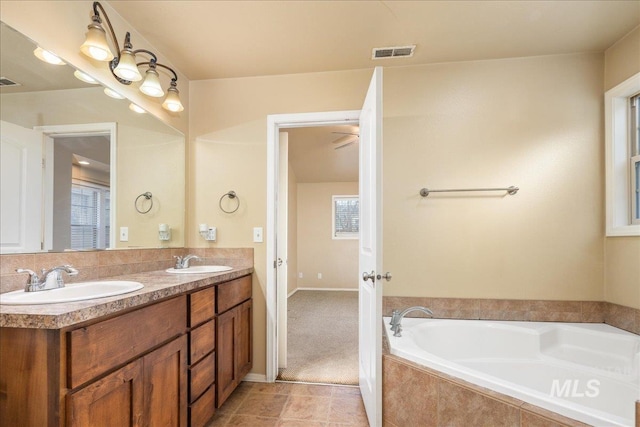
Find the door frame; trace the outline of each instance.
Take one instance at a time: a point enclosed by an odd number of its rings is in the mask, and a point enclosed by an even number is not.
[[[267,187],[266,262],[267,281],[266,288],[267,321],[266,348],[266,382],[275,382],[278,372],[278,320],[279,306],[277,296],[279,292],[287,292],[286,288],[282,289],[277,282],[277,269],[276,265],[277,255],[277,204],[279,161],[279,132],[284,128],[293,128],[335,125],[359,124],[360,110],[337,111],[268,115],[267,120]]]
[[[117,235],[116,230],[117,186],[117,122],[103,122],[98,123],[37,126],[32,129],[43,132],[43,156],[46,160],[46,167],[44,173],[43,200],[45,214],[43,219],[45,232],[43,237],[44,249],[51,250],[53,238],[53,224],[52,220],[53,204],[53,143],[54,137],[74,137],[104,135],[108,135],[110,140],[110,193],[116,196],[110,198],[110,241],[113,249],[115,245]]]

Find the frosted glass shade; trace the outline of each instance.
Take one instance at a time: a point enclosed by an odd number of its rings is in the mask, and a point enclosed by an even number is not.
[[[146,72],[145,79],[140,87],[140,91],[149,96],[154,97],[161,97],[164,95],[164,91],[161,86],[159,79],[159,75],[155,69],[149,68]]]
[[[185,110],[180,100],[179,95],[179,91],[173,86],[168,89],[167,95],[162,105],[162,107],[169,111],[174,112],[179,112]]]
[[[135,56],[130,49],[123,49],[121,53],[120,58],[118,64],[114,70],[114,74],[122,79],[129,81],[138,81],[142,80],[142,76],[139,71],[136,64]]]
[[[114,57],[108,45],[104,29],[100,25],[94,24],[88,25],[88,30],[86,34],[85,42],[80,46],[80,51],[87,56],[99,61],[111,61]]]

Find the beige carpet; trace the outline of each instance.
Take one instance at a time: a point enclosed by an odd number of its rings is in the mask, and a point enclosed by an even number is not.
[[[358,293],[341,291],[314,291],[300,290],[288,299],[288,359],[287,368],[280,370],[278,380],[316,383],[358,385]]]

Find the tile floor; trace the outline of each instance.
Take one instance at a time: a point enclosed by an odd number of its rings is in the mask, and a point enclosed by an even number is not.
[[[357,387],[327,385],[316,385],[296,383],[262,383],[242,382],[218,411],[207,427],[235,426],[258,427],[369,427],[360,393]]]

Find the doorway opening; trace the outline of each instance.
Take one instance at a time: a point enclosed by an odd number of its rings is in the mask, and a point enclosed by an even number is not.
[[[267,225],[267,259],[273,260],[273,269],[269,269],[267,281],[267,364],[266,381],[271,382],[276,380],[278,373],[288,365],[287,343],[288,331],[287,319],[288,305],[288,295],[294,297],[298,286],[298,270],[297,261],[292,258],[291,267],[288,262],[291,249],[289,243],[290,227],[294,223],[289,221],[289,196],[298,196],[297,188],[294,194],[289,194],[289,134],[298,131],[305,132],[304,128],[321,128],[333,136],[328,142],[330,151],[343,151],[347,148],[334,150],[331,142],[343,135],[332,134],[330,128],[334,126],[354,128],[358,126],[360,111],[338,111],[332,112],[274,115],[268,117],[268,140]],[[297,255],[297,238],[291,241]],[[330,226],[326,235],[331,236]],[[319,272],[310,273],[317,277]],[[297,234],[297,220],[294,232]],[[352,292],[338,291],[345,294]]]
[[[43,147],[45,163],[43,193],[43,248],[47,250],[66,250],[107,249],[115,245],[116,180],[116,123],[93,123],[92,124],[43,126],[34,128],[43,133]]]
[[[358,385],[358,298],[359,176],[358,125],[327,125],[281,129],[281,150],[288,150],[280,156],[281,163],[288,173],[279,173],[279,179],[287,185],[278,194],[287,200],[279,200],[279,206],[288,213],[286,218],[278,218],[286,223],[286,229],[278,227],[278,243],[286,237],[286,265],[287,275],[278,278],[286,283],[286,311],[283,315],[280,331],[287,334],[280,347],[277,380],[312,383]]]

